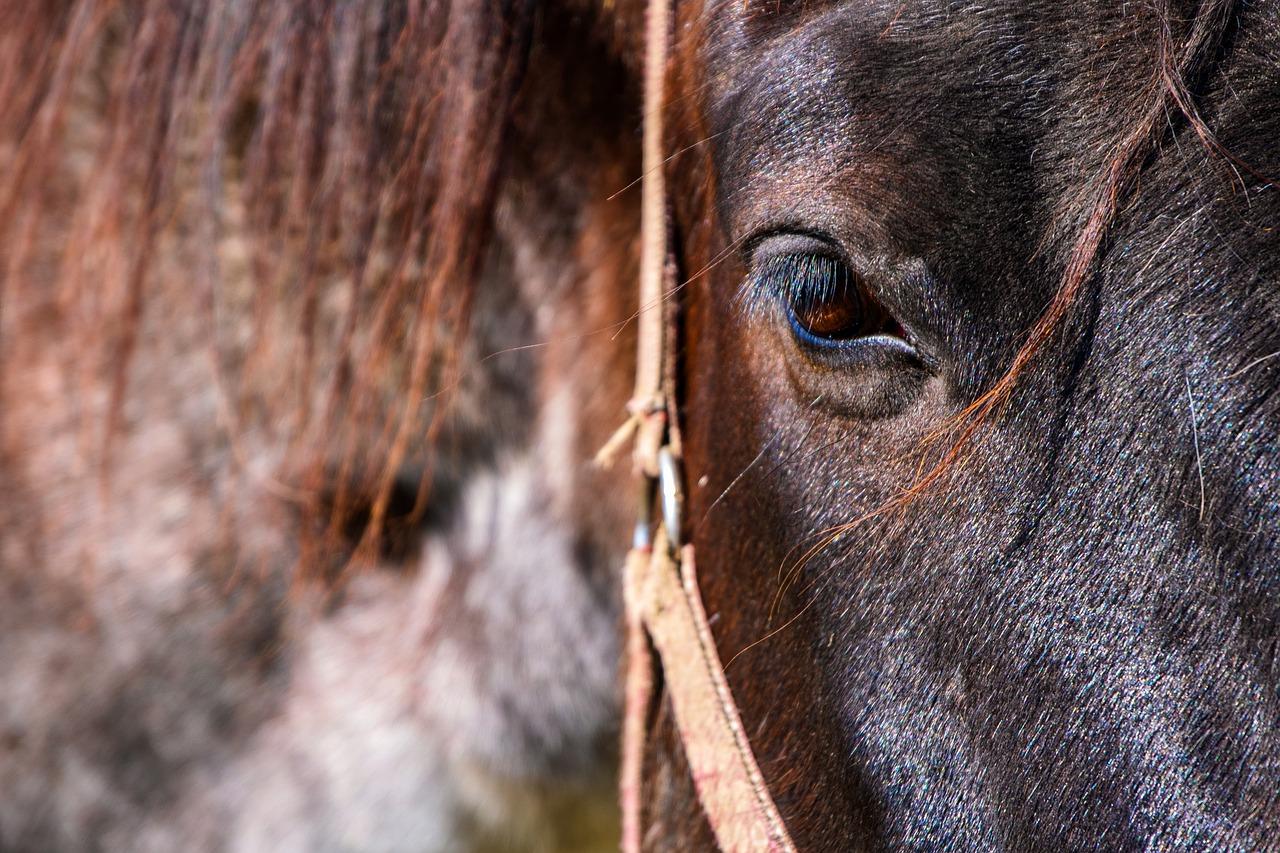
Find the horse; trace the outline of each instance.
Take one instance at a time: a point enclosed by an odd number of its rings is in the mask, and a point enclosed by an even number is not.
[[[3,742],[0,845],[8,849],[446,849],[531,838],[568,850],[565,812],[608,837],[618,728],[622,558],[636,497],[625,465],[593,467],[629,396],[637,316],[669,310],[685,495],[684,538],[697,549],[701,598],[746,735],[778,812],[799,849],[1269,849],[1279,836],[1275,572],[1280,554],[1276,151],[1280,12],[1272,2],[1012,3],[673,0],[659,113],[671,282],[660,305],[637,304],[644,107],[647,6],[635,0],[383,0],[373,3],[60,0],[2,6],[3,363]],[[715,841],[660,677],[639,776],[645,849],[714,849]]]
[[[677,251],[685,277],[682,358],[683,438],[702,593],[752,747],[798,849],[1272,849],[1280,837],[1276,730],[1277,402],[1277,328],[1274,123],[1276,6],[1221,3],[1150,5],[675,3],[669,151],[690,151],[668,169]],[[656,848],[695,849],[709,843],[667,715],[659,715],[648,824]]]
[[[620,68],[600,76],[594,105],[548,95],[571,66],[544,40],[590,30],[569,12],[420,2],[132,2],[0,3],[4,64],[3,169],[3,529],[0,850],[323,850],[594,849],[617,834],[613,768],[618,726],[618,536],[632,509],[627,473],[584,466],[626,399],[631,333],[580,338],[579,330],[624,322],[634,199],[606,202],[639,166],[594,140],[628,133],[607,107],[628,86]],[[571,147],[534,144],[552,122],[593,116]],[[601,212],[585,237],[571,220],[588,203]]]

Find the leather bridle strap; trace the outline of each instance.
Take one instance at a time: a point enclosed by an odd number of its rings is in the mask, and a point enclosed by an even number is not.
[[[627,561],[629,652],[640,642],[651,642],[657,651],[688,766],[705,815],[721,849],[729,853],[744,851],[792,851],[796,850],[759,770],[723,671],[698,590],[693,545],[674,550],[660,527],[650,553],[633,551]],[[629,661],[624,753],[630,765],[624,775],[624,851],[636,853],[641,849],[639,775],[653,680],[652,662],[647,651]]]
[[[633,437],[635,468],[642,481],[638,521],[626,563],[624,589],[627,629],[627,653],[621,784],[624,853],[639,853],[643,844],[641,820],[643,760],[656,671],[651,649],[656,649],[675,720],[699,801],[720,847],[727,853],[762,851],[794,852],[795,848],[757,764],[725,675],[700,597],[692,544],[683,543],[679,426],[675,401],[675,309],[665,298],[673,292],[677,268],[669,241],[663,150],[664,83],[669,35],[669,0],[649,0],[644,100],[642,236],[636,384],[628,419],[597,456],[604,463]],[[663,516],[655,530],[650,518],[657,493]]]

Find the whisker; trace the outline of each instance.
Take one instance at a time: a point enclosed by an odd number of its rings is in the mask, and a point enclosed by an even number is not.
[[[728,128],[697,141],[679,149],[664,159],[660,165],[644,172],[624,186],[607,197],[605,201],[612,201],[627,191],[643,181],[646,176],[655,170],[668,164],[681,155],[693,149],[729,132]]]
[[[1271,353],[1255,359],[1239,369],[1228,375],[1225,379],[1230,380],[1235,378],[1257,366],[1274,358],[1280,356],[1280,350]]]
[[[1199,480],[1200,496],[1199,521],[1203,524],[1205,513],[1205,485],[1201,453],[1199,441],[1194,399],[1188,377],[1183,376],[1188,396],[1196,463]]]
[[[694,527],[695,533],[699,530],[710,514],[724,499],[728,494],[765,455],[769,449],[783,434],[783,427],[779,427],[761,449],[752,461],[745,466],[708,507]],[[804,442],[817,424],[811,423],[802,436],[798,446],[802,447]],[[821,394],[805,408],[812,409],[822,398]],[[777,470],[776,466],[769,473]],[[785,464],[785,459],[779,464]],[[793,456],[796,451],[789,455]]]

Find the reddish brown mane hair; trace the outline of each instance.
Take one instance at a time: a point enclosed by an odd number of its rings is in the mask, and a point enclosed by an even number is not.
[[[1150,105],[1116,143],[1115,152],[1096,179],[1086,217],[1069,254],[1061,284],[999,380],[964,409],[946,427],[926,437],[926,448],[943,439],[948,444],[939,461],[927,468],[903,494],[875,514],[894,509],[917,498],[944,479],[953,466],[963,459],[976,435],[1005,410],[1022,376],[1059,334],[1093,273],[1118,209],[1147,161],[1155,154],[1168,129],[1171,114],[1180,114],[1206,146],[1218,153],[1225,153],[1199,115],[1188,87],[1195,82],[1216,56],[1235,5],[1234,0],[1207,0],[1196,13],[1181,44],[1174,38],[1169,10],[1162,11],[1158,63],[1150,83]]]
[[[238,412],[246,405],[236,381],[273,342],[273,329],[289,323],[297,333],[286,397],[270,401],[305,463],[291,488],[306,501],[322,500],[341,524],[357,491],[365,502],[366,539],[376,539],[386,519],[394,474],[438,424],[442,407],[423,402],[448,389],[452,341],[445,333],[464,322],[478,262],[488,236],[504,127],[523,69],[533,5],[525,0],[408,0],[343,4],[288,0],[225,2],[218,0],[54,0],[0,4],[0,247],[5,305],[23,288],[54,287],[81,320],[84,376],[111,386],[110,417],[92,427],[105,464],[120,424],[143,308],[157,288],[197,289],[215,327],[227,275],[247,276],[254,303],[253,344],[226,380],[225,424],[234,445]],[[206,254],[185,280],[155,274],[156,256],[167,239],[193,228]],[[231,237],[243,241],[244,270],[229,271],[216,248]],[[327,321],[322,301],[335,290],[343,291],[341,317]],[[214,364],[228,360],[214,341]],[[336,461],[319,447],[342,447]]]

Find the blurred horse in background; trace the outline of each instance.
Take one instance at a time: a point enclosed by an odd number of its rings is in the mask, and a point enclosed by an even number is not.
[[[58,0],[1,4],[3,245],[2,556],[0,560],[0,847],[7,850],[150,849],[343,850],[594,849],[617,838],[612,768],[617,736],[618,574],[632,501],[620,499],[626,472],[604,474],[586,463],[613,427],[627,395],[637,199],[609,197],[638,175],[637,93],[615,32],[593,9],[515,3]]]

